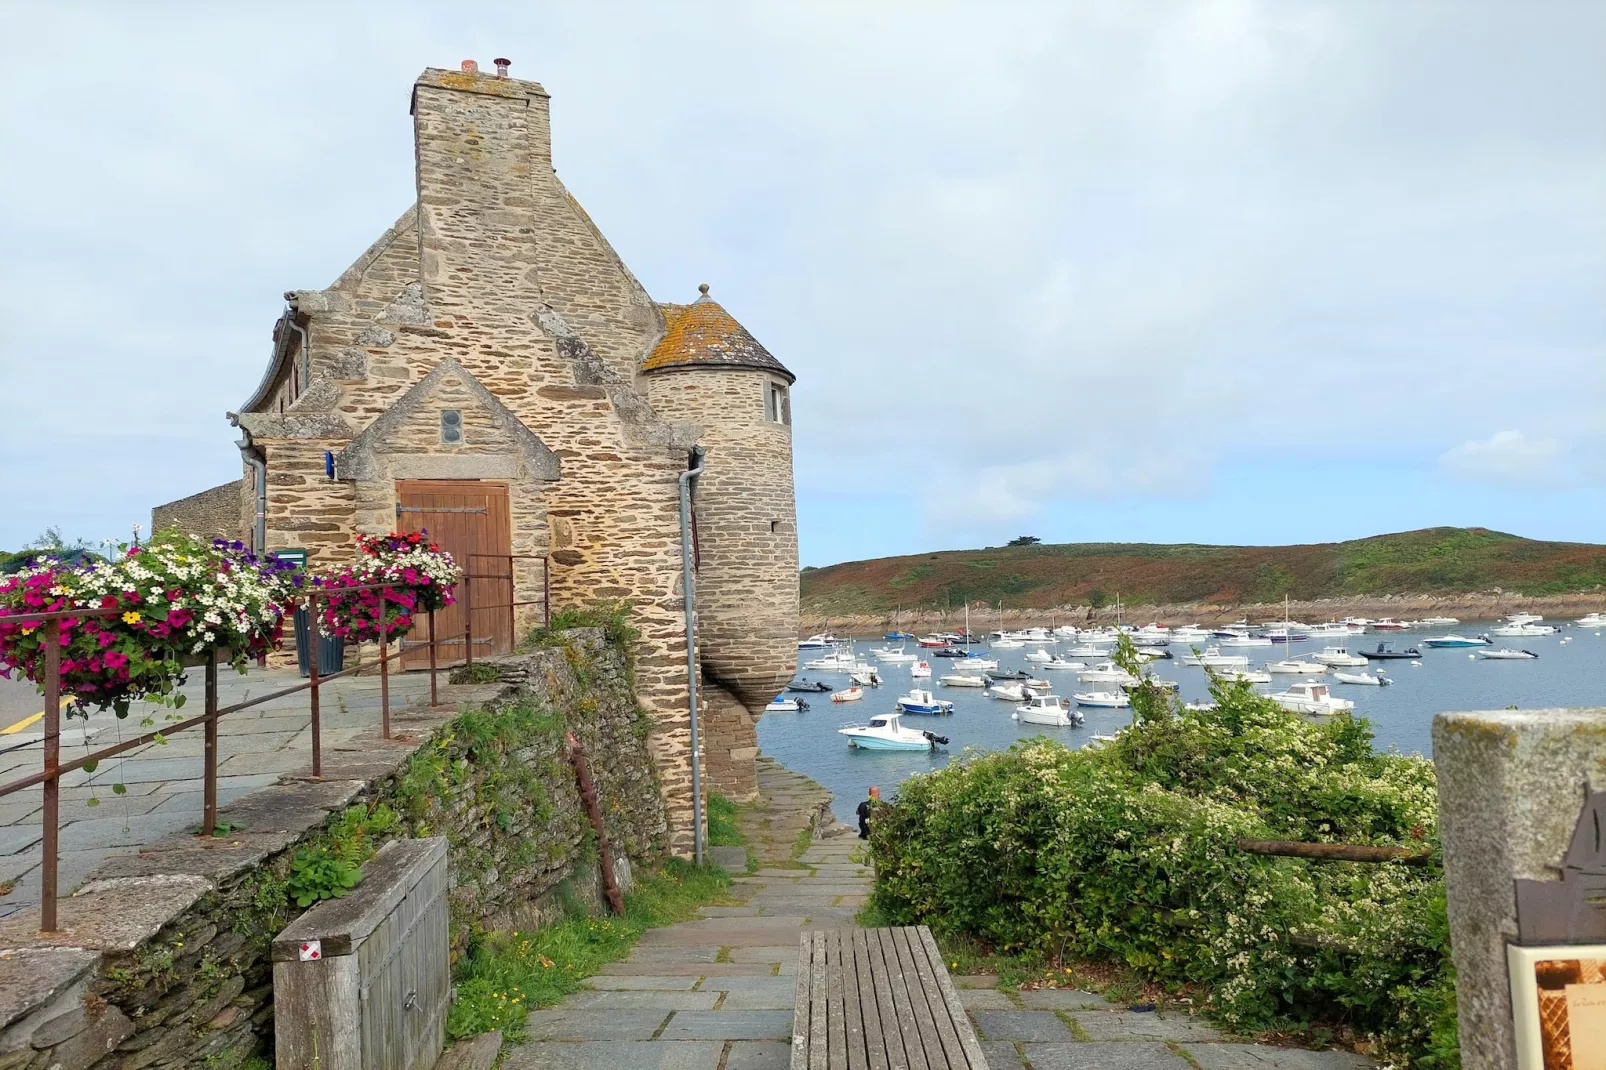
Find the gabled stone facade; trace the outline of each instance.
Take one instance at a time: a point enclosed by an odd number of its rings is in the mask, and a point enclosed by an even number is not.
[[[544,597],[556,609],[625,600],[642,635],[637,671],[638,697],[655,722],[654,741],[676,850],[690,845],[690,759],[678,480],[699,455],[707,462],[695,495],[700,649],[706,700],[705,766],[710,787],[743,798],[756,791],[754,720],[794,671],[798,607],[795,507],[792,492],[789,372],[706,294],[691,305],[660,305],[652,300],[552,170],[548,96],[539,84],[505,77],[430,69],[412,87],[418,201],[326,290],[288,292],[267,375],[234,419],[246,461],[239,493],[240,534],[253,541],[258,502],[264,506],[265,549],[304,548],[314,567],[350,556],[355,532],[384,532],[397,526],[399,481],[482,481],[507,487],[514,582],[518,634],[539,622]],[[448,409],[462,433],[449,443],[441,428]],[[265,497],[255,483],[265,464]]]

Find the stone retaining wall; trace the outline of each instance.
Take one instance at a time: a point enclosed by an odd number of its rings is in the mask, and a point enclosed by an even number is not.
[[[105,863],[78,893],[60,903],[61,933],[39,934],[37,914],[18,914],[0,926],[0,1069],[121,1070],[192,1067],[226,1070],[270,1049],[273,1032],[270,941],[299,911],[286,896],[293,860],[299,851],[370,852],[399,834],[448,836],[454,952],[460,950],[471,928],[533,927],[562,909],[599,902],[595,845],[564,748],[564,731],[573,731],[587,750],[620,874],[628,880],[630,861],[662,853],[668,828],[648,739],[652,723],[634,701],[628,657],[594,628],[565,631],[547,648],[494,660],[503,682],[481,688],[454,688],[452,696],[483,704],[456,717],[414,712],[393,716],[394,740],[365,739],[346,753],[326,754],[323,781],[286,779],[221,810],[228,833],[216,838],[175,837]]]

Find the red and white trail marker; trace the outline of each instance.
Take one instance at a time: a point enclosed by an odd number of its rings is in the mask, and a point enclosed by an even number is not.
[[[299,953],[300,961],[311,961],[321,959],[321,940],[310,940],[300,944]]]

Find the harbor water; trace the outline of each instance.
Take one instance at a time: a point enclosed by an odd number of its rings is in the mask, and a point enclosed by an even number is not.
[[[806,713],[765,713],[757,727],[760,748],[789,768],[808,775],[835,793],[838,816],[848,814],[873,783],[889,797],[906,777],[938,768],[967,751],[1004,750],[1017,740],[1042,735],[1072,747],[1086,746],[1096,734],[1110,734],[1131,721],[1131,709],[1082,709],[1087,722],[1081,727],[1052,728],[1022,724],[1011,718],[1016,703],[990,698],[980,689],[943,686],[935,682],[957,659],[935,658],[909,642],[906,648],[929,661],[934,677],[911,682],[908,665],[879,665],[882,687],[865,690],[864,700],[836,705],[826,693],[788,696],[809,701]],[[1356,714],[1372,722],[1376,747],[1431,756],[1431,719],[1440,711],[1589,706],[1606,707],[1606,629],[1585,629],[1567,625],[1554,635],[1496,640],[1496,646],[1530,650],[1540,656],[1533,660],[1483,660],[1476,649],[1422,649],[1418,661],[1373,662],[1366,668],[1345,671],[1375,673],[1380,665],[1395,682],[1387,687],[1338,684],[1331,677],[1273,676],[1273,684],[1255,687],[1266,693],[1309,678],[1326,680],[1334,694],[1356,702]],[[893,710],[895,701],[914,685],[955,704],[954,714],[943,716],[904,715],[904,724],[948,737],[949,744],[930,753],[858,750],[835,730],[841,725]],[[1181,664],[1188,648],[1177,646],[1171,658],[1150,663],[1157,678],[1179,682],[1184,701],[1208,700],[1205,670]],[[1268,661],[1317,653],[1338,641],[1320,639],[1270,647],[1224,648],[1222,653],[1247,655],[1257,671]],[[1446,629],[1351,636],[1344,645],[1352,652],[1374,649],[1380,640],[1400,651]],[[1074,671],[1035,672],[1062,696],[1106,687],[1079,685]],[[980,644],[971,649],[999,662],[1000,670],[1032,667],[1023,658],[1033,647],[992,652]],[[799,677],[845,689],[848,676],[802,669]],[[1478,635],[1494,622],[1464,622],[1453,630],[1460,635]],[[863,661],[875,664],[869,648],[889,645],[879,639],[854,643]],[[829,652],[800,650],[800,664]]]

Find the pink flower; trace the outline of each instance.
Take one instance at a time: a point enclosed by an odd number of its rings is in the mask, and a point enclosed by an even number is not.
[[[127,665],[129,659],[126,655],[116,651],[107,651],[103,657],[103,663],[107,669],[121,669]]]

